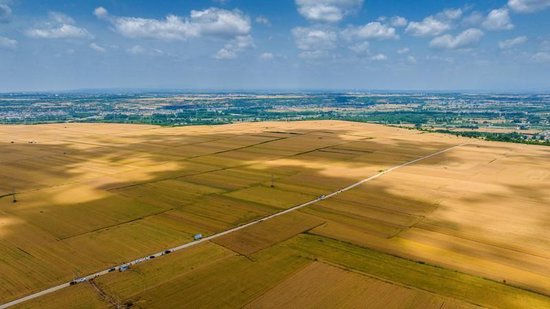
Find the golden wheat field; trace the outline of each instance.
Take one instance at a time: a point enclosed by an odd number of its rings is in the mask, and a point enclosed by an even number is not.
[[[327,199],[184,250],[132,267],[127,272],[116,272],[17,305],[21,308],[106,308],[126,305],[141,308],[230,308],[331,307],[354,308],[550,308],[550,147],[491,142],[368,124],[338,121],[245,123],[217,126],[175,127],[109,124],[56,124],[25,126],[0,126],[0,304],[181,244],[193,242],[193,234],[213,235],[315,199],[402,164],[456,146],[450,150],[400,168]]]

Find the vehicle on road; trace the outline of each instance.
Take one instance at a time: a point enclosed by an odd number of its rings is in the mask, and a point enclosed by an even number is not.
[[[83,278],[77,278],[73,280],[68,284],[73,285],[84,282],[88,280],[89,279],[85,277]]]

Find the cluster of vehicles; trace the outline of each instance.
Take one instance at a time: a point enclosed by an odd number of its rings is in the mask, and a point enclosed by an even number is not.
[[[116,271],[123,272],[131,268],[131,266],[156,258],[156,257],[172,253],[174,250],[170,249],[157,254],[135,260],[131,262],[122,264],[118,266],[113,267],[107,270],[106,273],[110,273]],[[69,282],[70,285],[74,285],[88,281],[93,279],[103,274],[103,273],[98,273],[90,276],[77,278]],[[196,241],[203,239],[203,234],[195,234],[192,239]]]

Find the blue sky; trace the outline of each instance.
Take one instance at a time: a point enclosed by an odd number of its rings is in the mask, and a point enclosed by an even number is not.
[[[94,1],[54,0],[0,0],[0,91],[55,90],[90,88],[252,89],[382,90],[443,90],[550,91],[550,0],[488,0],[480,1],[428,0],[411,1],[401,0],[227,0],[116,0]]]

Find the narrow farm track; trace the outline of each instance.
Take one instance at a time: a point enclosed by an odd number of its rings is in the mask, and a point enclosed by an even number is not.
[[[447,148],[436,152],[401,164],[390,168],[338,190],[326,195],[321,196],[315,199],[276,213],[256,220],[198,240],[193,242],[188,243],[137,259],[123,265],[131,266],[155,259],[167,253],[183,250],[243,229],[253,225],[300,209],[332,197],[357,187],[365,183],[376,179],[386,174],[396,170],[447,152],[459,147],[466,145],[468,143],[464,143]],[[68,287],[72,285],[87,282],[92,279],[102,276],[119,269],[121,265],[116,267],[108,269],[83,277],[76,279],[71,282],[67,282],[18,299],[12,301],[4,304],[0,305],[0,309],[4,309],[57,291]]]

